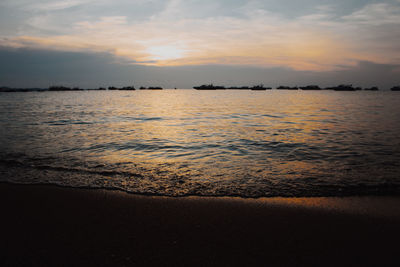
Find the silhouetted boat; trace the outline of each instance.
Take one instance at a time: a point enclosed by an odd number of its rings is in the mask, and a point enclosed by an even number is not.
[[[118,89],[121,90],[137,90],[133,87],[135,86],[127,86],[129,87],[125,87]]]
[[[141,90],[163,90],[163,88],[161,87],[148,87],[148,88],[141,86],[143,87],[138,88]]]
[[[298,90],[298,87],[297,86],[293,87],[285,86],[280,86],[275,89],[282,90]]]
[[[192,87],[195,89],[198,90],[223,90],[227,89],[223,86],[215,86],[212,84],[208,85],[204,85]]]
[[[300,89],[305,90],[321,90],[321,88],[317,85],[310,85],[303,87],[299,87]]]
[[[263,91],[269,89],[267,90],[273,89],[269,87],[265,87],[261,84],[259,85],[257,85],[250,88],[251,90],[256,91]]]
[[[133,90],[131,91],[136,90],[134,86],[130,86],[119,88],[112,86],[111,86],[107,88],[109,89],[107,90]]]
[[[391,88],[391,91],[400,91],[400,86],[395,86]]]
[[[333,90],[338,91],[354,91],[358,90],[351,85],[351,84],[349,85],[341,85],[334,87],[333,86]]]
[[[63,86],[50,86],[48,90],[51,91],[83,91],[83,89],[81,89],[78,87],[71,88]]]
[[[71,89],[72,88],[61,86],[50,86],[48,90],[51,91],[70,91]]]
[[[4,87],[0,87],[0,92],[41,92],[48,91],[48,89],[40,88],[13,88],[2,86]]]

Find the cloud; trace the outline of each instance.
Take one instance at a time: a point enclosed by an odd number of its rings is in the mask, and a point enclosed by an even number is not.
[[[348,23],[353,23],[365,25],[376,26],[388,24],[396,24],[396,25],[400,24],[400,7],[396,6],[386,3],[379,3],[375,4],[371,4],[367,5],[361,9],[354,12],[351,15],[342,17],[344,20],[350,22]]]
[[[288,85],[299,85],[318,84],[322,86],[331,86],[343,83],[351,83],[357,86],[371,87],[378,86],[383,90],[400,83],[400,77],[399,73],[400,65],[378,64],[371,62],[359,62],[353,67],[348,66],[341,70],[337,70],[321,72],[311,71],[297,71],[289,68],[277,67],[269,67],[269,68],[252,66],[212,65],[170,66],[165,67],[147,66],[130,61],[126,62],[124,58],[116,57],[113,53],[75,52],[71,52],[37,49],[0,47],[0,62],[8,62],[0,65],[0,86],[25,87],[46,87],[56,84],[94,88],[101,86],[124,86],[133,84],[138,87],[159,85],[168,88],[190,88],[195,85],[207,83],[230,85],[250,85],[262,83],[269,86]]]
[[[95,0],[65,0],[61,1],[51,1],[43,3],[37,2],[28,6],[31,8],[38,10],[47,11],[51,11],[67,9],[73,7],[79,6],[85,4],[89,4],[95,2]]]
[[[3,0],[2,3],[3,6],[13,7],[36,12],[45,11],[55,11],[62,10],[82,5],[86,4],[90,4],[96,2],[96,0],[61,0],[63,1],[57,0],[39,0],[35,1],[23,0]]]
[[[266,67],[283,66],[298,70],[314,70],[323,71],[339,69],[345,66],[354,66],[360,61],[373,61],[378,63],[393,64],[400,62],[398,54],[400,34],[400,7],[393,3],[374,3],[365,5],[344,16],[338,16],[334,5],[316,5],[311,11],[300,16],[291,17],[268,9],[267,2],[257,1],[224,1],[184,1],[180,0],[160,1],[137,1],[125,10],[120,10],[113,15],[95,16],[89,11],[75,16],[65,14],[60,18],[58,11],[81,5],[92,6],[91,0],[74,0],[65,2],[44,1],[34,5],[38,13],[28,19],[17,35],[11,36],[3,36],[3,44],[19,47],[39,47],[56,50],[108,52],[138,62],[160,66],[170,66],[212,64],[249,65]],[[165,3],[162,10],[156,10],[141,20],[136,20],[127,10],[134,12],[141,6],[161,3]],[[102,1],[102,5],[111,8],[109,1]]]

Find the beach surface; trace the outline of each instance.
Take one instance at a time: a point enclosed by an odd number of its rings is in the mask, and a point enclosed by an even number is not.
[[[2,227],[0,266],[261,266],[399,266],[398,250],[400,237],[400,199],[395,197],[312,198],[269,198],[256,199],[200,197],[187,197],[177,198],[134,195],[116,191],[66,188],[48,185],[20,185],[0,183],[1,226]]]

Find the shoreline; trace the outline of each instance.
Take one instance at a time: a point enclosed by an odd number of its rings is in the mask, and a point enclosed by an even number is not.
[[[176,201],[180,200],[185,201],[209,201],[239,203],[249,205],[253,205],[271,207],[298,208],[340,213],[355,214],[363,216],[376,217],[383,217],[400,220],[400,196],[394,195],[371,195],[349,196],[299,196],[288,197],[284,196],[260,197],[224,196],[204,196],[198,195],[176,196],[168,196],[153,194],[143,194],[130,192],[114,188],[77,187],[54,184],[31,184],[17,183],[6,181],[0,181],[0,187],[3,185],[31,187],[38,187],[41,191],[44,187],[51,191],[51,188],[57,188],[61,190],[67,190],[87,192],[89,194],[108,194],[115,197],[128,198],[156,199],[165,200]]]
[[[1,266],[72,266],[109,266],[113,265],[188,266],[233,266],[244,265],[299,266],[321,265],[326,266],[352,266],[395,265],[399,263],[396,252],[400,234],[400,197],[298,198],[271,198],[245,199],[233,197],[167,197],[135,195],[117,191],[66,188],[50,185],[27,185],[0,183],[3,237],[0,261]]]

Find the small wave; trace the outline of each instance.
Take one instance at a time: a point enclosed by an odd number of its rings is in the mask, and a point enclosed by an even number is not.
[[[246,198],[269,197],[300,197],[335,196],[378,195],[400,195],[400,184],[398,180],[394,179],[361,180],[356,177],[352,178],[352,174],[341,171],[345,175],[340,180],[338,175],[332,180],[320,176],[314,177],[306,175],[302,178],[293,179],[287,177],[282,173],[277,176],[264,177],[262,173],[245,176],[239,173],[235,179],[227,179],[226,175],[215,173],[211,176],[205,176],[193,173],[187,171],[191,164],[179,167],[169,164],[146,166],[136,166],[134,170],[126,171],[120,168],[120,164],[109,165],[95,164],[90,168],[48,165],[35,163],[34,160],[26,161],[0,159],[0,167],[1,181],[8,182],[30,184],[53,184],[71,187],[98,188],[112,190],[119,190],[136,194],[170,196],[177,197],[193,195],[198,196],[237,196]],[[359,170],[355,174],[360,175]]]
[[[57,126],[72,125],[74,124],[79,125],[89,125],[94,123],[92,122],[83,121],[77,120],[59,120],[55,121],[48,121],[43,123],[46,124],[53,126]]]
[[[144,121],[142,122],[149,121],[154,121],[165,120],[165,118],[159,117],[123,117],[119,118],[122,119],[124,121]]]
[[[351,96],[326,92],[311,92],[293,97],[287,92],[255,95],[250,92],[193,92],[189,90],[164,91],[162,98],[156,98],[151,94],[141,94],[136,97],[124,97],[128,94],[96,92],[81,94],[70,93],[38,95],[8,95],[0,100],[0,153],[1,179],[32,183],[57,183],[62,185],[115,188],[135,193],[172,195],[177,196],[188,194],[201,195],[279,196],[332,195],[375,193],[398,192],[400,160],[399,122],[400,112],[398,99],[389,94]]]
[[[142,177],[142,175],[137,173],[128,172],[120,171],[95,170],[92,170],[80,168],[66,167],[58,166],[40,165],[32,163],[25,163],[20,161],[14,160],[6,160],[2,159],[0,162],[3,166],[11,167],[34,168],[32,169],[43,170],[48,170],[64,172],[78,173],[87,174],[93,174],[107,176],[115,176],[138,177]],[[104,165],[97,165],[97,167],[104,167]]]
[[[265,117],[274,118],[278,118],[279,119],[284,118],[284,116],[274,115],[268,114],[264,114],[261,116]]]

